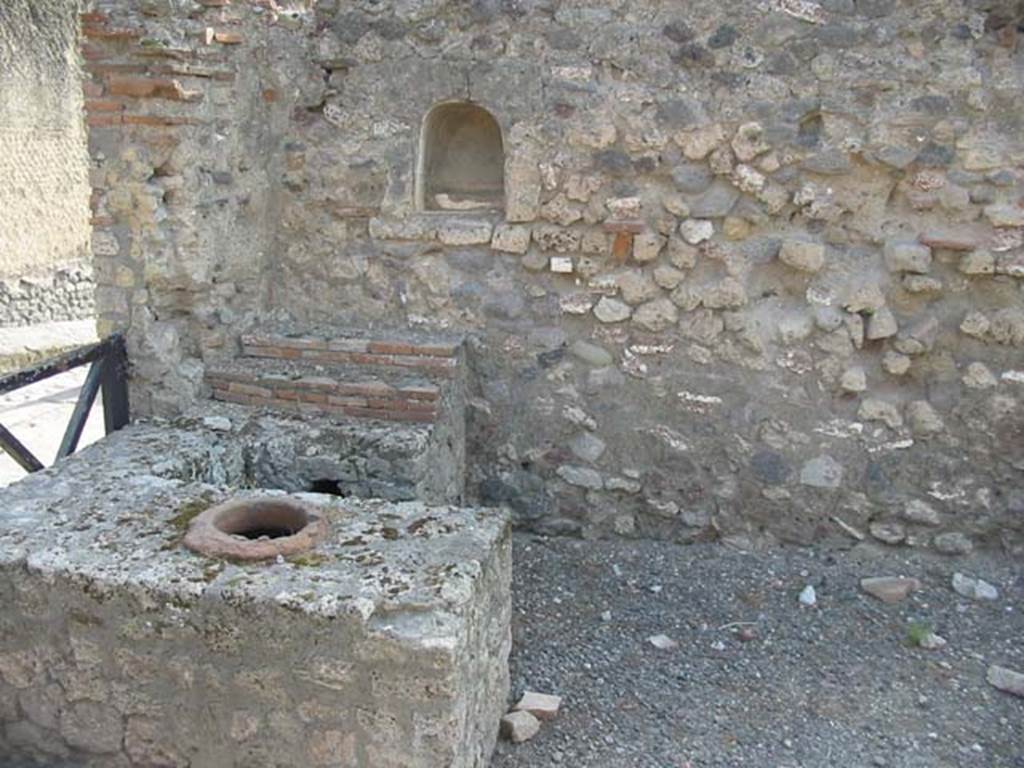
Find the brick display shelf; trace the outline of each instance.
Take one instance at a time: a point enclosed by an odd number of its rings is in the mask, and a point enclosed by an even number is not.
[[[214,399],[246,405],[300,413],[319,413],[336,416],[432,424],[438,418],[444,387],[458,374],[458,344],[342,338],[331,339],[251,334],[242,337],[243,357],[229,364],[207,368],[206,377]]]

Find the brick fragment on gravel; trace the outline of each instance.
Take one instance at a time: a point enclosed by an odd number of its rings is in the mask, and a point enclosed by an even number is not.
[[[531,691],[526,691],[517,704],[513,707],[513,711],[523,711],[528,712],[538,719],[544,721],[553,720],[558,714],[562,700],[560,696]]]
[[[517,710],[504,715],[500,722],[500,734],[503,738],[516,743],[524,742],[534,737],[540,729],[540,721],[530,712]]]
[[[886,603],[897,603],[907,598],[909,594],[920,589],[922,585],[917,578],[897,577],[871,577],[861,579],[860,585],[862,590],[868,594]]]

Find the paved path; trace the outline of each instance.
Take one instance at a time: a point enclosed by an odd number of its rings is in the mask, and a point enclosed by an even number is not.
[[[33,360],[46,355],[55,350],[60,350],[83,345],[96,341],[95,321],[91,319],[85,320],[53,322],[24,327],[0,327],[0,362],[6,370],[21,367],[26,360]]]
[[[84,366],[0,397],[0,421],[47,466],[53,462],[88,369]],[[84,344],[94,340],[94,324],[92,320],[54,323],[24,328],[0,328],[0,358]],[[78,446],[82,447],[102,437],[104,432],[102,406],[98,397]],[[0,450],[0,486],[5,486],[23,477],[26,472],[10,457]]]

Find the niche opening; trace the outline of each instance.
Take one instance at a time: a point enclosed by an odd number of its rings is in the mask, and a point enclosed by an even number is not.
[[[500,210],[504,204],[504,153],[501,129],[494,117],[485,109],[474,104],[460,102],[437,105],[425,118],[421,140],[418,192],[418,202],[421,209],[432,211]]]

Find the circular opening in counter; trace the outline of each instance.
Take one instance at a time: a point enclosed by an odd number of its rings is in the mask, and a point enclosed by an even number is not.
[[[191,521],[184,543],[191,550],[208,556],[239,560],[260,560],[302,553],[314,547],[327,534],[327,523],[311,506],[291,499],[275,497],[264,498],[250,497],[230,500],[206,510]]]

